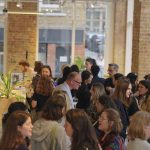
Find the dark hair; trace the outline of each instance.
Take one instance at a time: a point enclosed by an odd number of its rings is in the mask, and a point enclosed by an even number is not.
[[[22,61],[21,62],[20,60],[19,65],[26,66],[30,67],[28,66],[30,66],[29,62],[28,62],[24,60]]]
[[[7,121],[9,116],[15,111],[19,110],[22,111],[26,111],[27,110],[27,106],[22,102],[14,102],[10,104],[8,108],[8,112],[5,114],[4,115],[2,119],[2,124],[4,130],[4,127]]]
[[[75,64],[74,63],[71,67],[71,71],[74,72],[74,71],[79,73],[80,71],[79,72],[79,67]]]
[[[125,76],[124,75],[120,73],[117,73],[113,75],[114,79],[117,80],[121,77]]]
[[[127,74],[127,78],[130,80],[131,84],[135,83],[135,82],[137,79],[138,75],[136,73],[132,72],[131,72]]]
[[[96,76],[97,76],[100,70],[99,66],[95,65],[94,64],[91,68],[92,75],[95,77]]]
[[[68,111],[66,115],[66,120],[70,123],[72,127],[74,132],[73,131],[72,139],[71,150],[77,150],[83,146],[83,143],[88,142],[93,146],[92,148],[93,150],[97,150],[98,148],[98,142],[95,131],[93,127],[91,122],[90,122],[89,118],[85,112],[83,110],[79,109],[72,109]]]
[[[44,107],[42,111],[42,118],[47,119],[45,120],[50,120],[57,121],[63,117],[63,114],[62,109],[66,107],[66,97],[64,95],[60,94],[55,94],[49,98]]]
[[[23,145],[21,144],[26,144],[23,136],[18,130],[18,126],[22,126],[30,116],[29,113],[22,111],[16,111],[12,113],[9,117],[7,121],[6,126],[1,139],[0,144],[0,150],[14,150],[18,148],[18,146]]]
[[[136,73],[132,72],[128,74],[127,77],[130,81],[132,86],[132,92],[135,93],[137,89],[137,87],[136,83],[135,83],[138,77]]]
[[[143,80],[139,81],[139,84],[141,84],[147,89],[148,89],[147,93],[146,94],[147,98],[150,94],[150,81],[146,80]]]
[[[47,68],[48,69],[50,73],[50,77],[52,78],[52,71],[50,66],[48,65],[43,65],[42,70],[45,68]]]
[[[64,82],[66,80],[68,76],[71,72],[71,68],[68,66],[66,66],[63,70],[63,76]]]
[[[86,61],[93,65],[96,65],[96,60],[89,57],[85,59],[87,60]]]
[[[50,96],[51,95],[54,88],[52,84],[51,78],[46,76],[41,76],[37,84],[36,89],[36,93],[46,96]]]
[[[150,80],[150,74],[148,74],[144,76],[145,81],[146,80]]]
[[[115,69],[119,69],[119,68],[118,64],[112,63],[111,64],[110,62],[109,67],[114,67]]]
[[[81,73],[82,82],[83,82],[88,79],[90,78],[91,74],[89,71],[85,70]]]
[[[43,68],[43,63],[40,61],[35,61],[34,71],[38,73],[39,74],[41,74],[42,66]]]
[[[101,95],[98,100],[99,103],[103,105],[104,109],[102,111],[105,109],[109,108],[113,108],[113,109],[117,110],[117,108],[114,102],[111,98],[110,96],[106,95]]]

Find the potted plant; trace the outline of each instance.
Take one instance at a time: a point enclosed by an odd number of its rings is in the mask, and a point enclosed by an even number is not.
[[[75,58],[75,62],[74,62],[79,68],[79,70],[83,70],[84,68],[84,60],[80,57],[79,56]]]
[[[15,87],[20,85],[20,83],[15,82],[17,83],[13,84],[12,83],[11,73],[10,72],[6,74],[4,74],[0,73],[0,120],[2,117],[3,113],[7,112],[8,107],[12,102],[19,101],[23,99],[25,99],[21,96],[16,94],[15,89]]]

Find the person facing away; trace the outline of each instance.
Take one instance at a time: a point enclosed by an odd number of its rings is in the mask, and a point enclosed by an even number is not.
[[[26,140],[27,137],[30,138],[32,134],[32,129],[33,127],[31,122],[31,118],[29,114],[29,113],[22,111],[14,111],[9,117],[7,121],[6,126],[1,139],[0,142],[0,150],[29,150],[27,145]]]
[[[63,95],[55,93],[52,97],[50,97],[42,111],[41,118],[39,119],[34,123],[33,132],[31,139],[31,150],[69,150],[70,142],[69,138],[66,134],[64,127],[59,124],[58,121],[63,117],[65,109],[66,109],[66,99]]]
[[[41,61],[35,61],[34,67],[34,71],[37,73],[35,75],[32,79],[32,85],[34,92],[36,88],[36,86],[37,84],[41,76],[41,75],[43,64]]]
[[[59,85],[65,82],[68,76],[71,72],[71,68],[69,66],[65,66],[62,71],[62,77],[57,79],[57,85]]]
[[[104,78],[101,78],[98,76],[100,69],[98,65],[93,65],[91,68],[91,72],[93,76],[93,78],[91,82],[91,85],[95,83],[102,83],[104,86],[105,80]]]
[[[92,76],[90,72],[86,70],[85,70],[81,73],[82,81],[81,86],[79,88],[76,93],[76,96],[78,100],[76,107],[82,109],[84,109],[86,111],[87,109],[90,105],[90,96],[91,96],[88,84],[92,83],[91,82]]]
[[[101,150],[101,148],[98,141],[97,137],[91,122],[90,121],[87,115],[84,110],[78,109],[70,109],[66,114],[66,118],[65,127],[64,125],[67,134],[71,139],[71,150]]]
[[[55,90],[61,90],[66,91],[69,97],[69,101],[68,102],[70,105],[70,109],[73,108],[74,108],[74,104],[72,94],[71,95],[71,90],[74,89],[76,90],[80,87],[81,83],[81,77],[80,73],[75,72],[71,72],[68,76],[65,82],[56,87]]]
[[[3,131],[6,125],[6,123],[10,115],[14,112],[20,110],[20,111],[24,111],[28,112],[28,109],[26,105],[22,102],[14,102],[10,104],[8,108],[8,112],[5,114],[4,115],[2,119],[2,125]]]
[[[54,88],[52,84],[51,80],[49,76],[41,76],[37,84],[35,92],[32,97],[32,108],[35,108],[36,110],[36,112],[40,112],[44,106],[49,97],[51,96]]]
[[[142,111],[138,111],[140,112],[136,112],[131,118],[130,123],[128,130],[128,135],[129,141],[127,145],[127,150],[150,150],[150,142],[149,144],[147,140],[150,139],[150,113]]]
[[[22,83],[23,85],[26,89],[26,99],[30,109],[31,105],[31,98],[33,94],[32,80],[35,74],[34,70],[33,69],[32,67],[31,69],[29,62],[25,60],[21,61],[19,63],[20,70],[22,71],[23,75],[23,81]]]
[[[30,82],[35,74],[34,70],[33,69],[32,67],[31,69],[29,62],[25,60],[19,62],[19,66],[23,74],[23,79],[24,81],[28,81],[29,80]]]

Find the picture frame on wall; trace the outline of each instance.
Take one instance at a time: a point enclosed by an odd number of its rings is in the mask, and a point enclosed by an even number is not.
[[[23,73],[12,73],[11,76],[12,85],[16,84],[18,82],[23,80]]]

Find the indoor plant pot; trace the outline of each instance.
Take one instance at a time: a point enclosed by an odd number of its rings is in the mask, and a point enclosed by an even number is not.
[[[18,95],[14,92],[15,87],[19,85],[19,83],[12,84],[11,77],[11,73],[7,73],[9,74],[0,74],[0,123],[1,125],[1,120],[3,116],[3,114],[7,112],[9,106],[12,102],[19,101],[23,99],[24,98]]]

